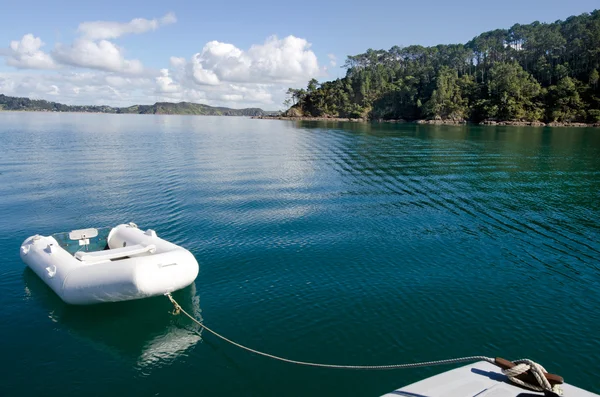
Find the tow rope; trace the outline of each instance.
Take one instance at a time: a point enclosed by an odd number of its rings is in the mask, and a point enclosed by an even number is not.
[[[565,382],[562,377],[552,374],[548,374],[542,366],[529,359],[520,359],[513,362],[498,357],[494,358],[483,356],[472,356],[441,360],[412,363],[379,365],[348,365],[317,363],[294,360],[259,351],[243,345],[229,339],[206,326],[183,309],[170,293],[164,294],[174,306],[173,315],[183,314],[203,329],[224,341],[237,347],[252,353],[280,361],[298,365],[324,368],[358,370],[384,370],[403,369],[481,361],[485,361],[498,366],[502,368],[502,372],[509,380],[518,385],[536,391],[545,391],[561,396],[563,391],[560,385]]]

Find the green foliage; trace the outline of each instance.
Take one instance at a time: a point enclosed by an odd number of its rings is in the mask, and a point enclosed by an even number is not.
[[[222,107],[212,107],[207,105],[184,102],[177,103],[159,102],[152,105],[136,105],[122,108],[106,106],[71,106],[43,100],[32,100],[28,98],[11,97],[0,94],[0,110],[11,111],[40,111],[63,112],[83,112],[106,113],[161,114],[196,115],[218,115],[241,116],[261,116],[269,113],[258,108],[234,109]]]
[[[490,75],[487,87],[488,91],[488,96],[484,103],[484,107],[489,110],[486,118],[505,120],[537,120],[541,118],[543,112],[537,101],[541,91],[541,85],[527,72],[516,62],[504,63],[506,62],[500,62],[491,67],[489,73]]]
[[[596,109],[593,109],[588,111],[588,117],[590,122],[595,123],[600,123],[600,110]]]
[[[600,77],[597,69],[593,69],[591,73],[590,74],[589,81],[590,85],[594,87],[595,89],[598,85],[599,79]]]
[[[66,112],[70,111],[75,112],[93,112],[116,113],[116,109],[108,106],[70,106],[54,102],[51,102],[43,100],[33,100],[28,98],[16,97],[11,97],[0,94],[0,106],[2,110],[7,111],[26,111],[24,110],[37,111]]]
[[[584,104],[580,96],[578,86],[581,86],[581,83],[569,77],[565,77],[558,82],[556,86],[553,86],[548,89],[548,119],[552,121],[570,122],[575,121],[584,121],[585,117]]]
[[[367,112],[370,119],[402,119],[411,120],[423,118],[459,119],[480,120],[490,118],[500,120],[557,120],[561,121],[595,119],[595,109],[600,109],[600,89],[598,68],[600,64],[600,11],[595,11],[548,24],[536,22],[483,33],[465,44],[426,47],[415,45],[402,48],[394,45],[389,51],[369,49],[364,53],[348,57],[344,66],[347,70],[344,78],[320,84],[313,78],[305,90],[290,89],[287,94],[293,105],[307,116],[359,117]]]
[[[462,79],[458,77],[458,72],[446,66],[442,66],[437,75],[435,81],[436,84],[430,98],[425,105],[425,113],[429,118],[452,119],[465,119],[468,111],[468,103],[467,99],[463,97],[464,86],[471,82],[468,76],[464,76]]]
[[[317,90],[318,86],[318,81],[314,78],[310,80],[307,87],[307,92],[308,94],[312,94]]]

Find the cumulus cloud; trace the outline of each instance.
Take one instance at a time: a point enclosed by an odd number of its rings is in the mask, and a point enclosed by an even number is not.
[[[44,44],[40,38],[36,37],[32,34],[26,34],[19,40],[11,41],[8,49],[3,52],[6,57],[6,64],[19,68],[40,69],[52,69],[56,67],[54,62],[50,55],[42,51],[41,48]]]
[[[216,41],[206,42],[201,51],[187,58],[173,56],[165,59],[166,67],[159,70],[145,69],[140,61],[126,58],[124,50],[109,40],[80,37],[71,44],[57,44],[48,57],[54,67],[61,66],[57,70],[44,73],[28,74],[20,72],[10,73],[0,73],[0,90],[7,95],[35,97],[71,104],[106,104],[116,106],[128,106],[134,104],[149,104],[160,101],[178,102],[183,101],[204,103],[212,106],[249,107],[259,107],[269,110],[279,108],[283,102],[287,88],[304,86],[311,77],[323,77],[325,68],[320,66],[307,40],[291,36],[280,39],[273,35],[261,43],[244,50],[232,44]],[[32,44],[26,44],[30,54],[40,50],[43,43],[32,35]]]
[[[181,89],[179,85],[175,83],[173,79],[169,75],[169,69],[160,69],[160,76],[156,77],[156,93],[175,93],[180,91]]]
[[[281,39],[271,35],[264,43],[251,46],[248,50],[243,50],[230,43],[212,41],[205,44],[201,52],[196,53],[188,60],[177,57],[170,57],[170,70],[162,70],[160,75],[156,80],[155,92],[167,95],[173,100],[189,100],[190,94],[199,90],[205,94],[204,100],[210,103],[239,106],[259,106],[270,109],[283,102],[286,89],[291,85],[304,85],[310,78],[323,76],[325,69],[320,67],[316,56],[305,39],[289,36]]]
[[[214,106],[224,106],[237,108],[248,107],[261,107],[265,109],[273,109],[275,105],[272,94],[270,91],[273,87],[269,86],[265,88],[260,87],[256,85],[247,85],[243,87],[233,87],[229,85],[221,86],[206,86],[201,88],[190,86],[180,86],[170,92],[163,92],[155,91],[159,101],[172,101],[176,102],[180,101],[199,102]]]
[[[124,78],[120,79],[112,73],[104,72],[69,72],[63,69],[59,72],[48,72],[40,74],[6,73],[0,73],[0,91],[6,95],[44,99],[63,103],[79,105],[100,105],[127,106],[137,103],[148,103],[153,100],[152,91],[154,81],[149,78]]]
[[[263,44],[252,46],[248,51],[243,51],[232,44],[215,41],[208,42],[201,52],[194,55],[188,64],[188,73],[197,84],[216,85],[225,82],[240,83],[244,82],[265,83],[292,83],[305,80],[322,74],[315,54],[310,49],[310,44],[304,39],[291,36],[281,39],[271,35]]]
[[[267,81],[290,82],[307,79],[321,74],[316,55],[310,50],[311,44],[304,39],[290,36],[280,40],[275,36],[271,36],[263,45],[256,45],[251,47],[247,54],[252,62],[253,75],[263,76],[267,76]]]
[[[91,40],[114,39],[129,34],[138,34],[147,32],[152,30],[156,30],[158,27],[174,23],[177,21],[175,14],[171,12],[166,14],[162,17],[149,20],[142,18],[135,18],[128,22],[102,21],[82,22],[78,28],[78,32],[85,38]]]
[[[245,85],[245,86],[230,84],[229,87],[232,91],[237,93],[233,95],[241,96],[241,99],[246,102],[260,103],[265,104],[273,104],[273,94],[268,90],[274,86],[270,85]]]
[[[198,57],[194,57],[191,62],[189,68],[191,76],[196,83],[202,85],[220,85],[220,80],[216,74],[212,70],[204,68],[201,61]]]
[[[46,69],[54,69],[59,64],[130,74],[140,74],[143,70],[142,63],[138,60],[128,60],[124,58],[123,50],[106,39],[114,39],[127,34],[138,34],[153,30],[164,25],[175,23],[177,19],[174,13],[167,13],[163,17],[153,19],[135,18],[128,22],[98,21],[80,23],[78,30],[82,37],[76,40],[70,45],[57,44],[51,54],[46,53],[40,49],[44,44],[40,38],[28,33],[20,41],[11,41],[10,46],[0,51],[0,55],[6,56],[6,64],[19,68]]]
[[[124,58],[122,49],[111,42],[106,40],[101,40],[97,42],[85,39],[78,39],[73,44],[66,46],[58,44],[52,53],[53,58],[61,63],[73,66],[130,74],[140,74],[143,70],[142,63],[138,60],[128,60]]]
[[[102,71],[70,71],[65,68],[58,72],[51,72],[31,74],[15,73],[0,73],[0,91],[6,95],[45,99],[69,104],[127,106],[135,104],[150,104],[161,101],[177,102],[185,101],[208,104],[214,106],[225,106],[237,108],[248,107],[259,107],[269,110],[276,109],[283,100],[286,85],[243,83],[226,83],[216,86],[200,86],[195,83],[185,79],[185,75],[179,75],[177,71],[164,69],[155,77],[126,76]],[[182,80],[176,76],[183,76]]]

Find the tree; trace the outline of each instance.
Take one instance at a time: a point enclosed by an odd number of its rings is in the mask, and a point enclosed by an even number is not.
[[[303,101],[308,93],[303,89],[300,89],[288,88],[286,95],[287,95],[289,100],[291,100],[292,104],[295,105]]]
[[[435,118],[449,119],[464,119],[467,115],[467,100],[463,98],[459,81],[458,72],[446,66],[442,66],[436,78],[436,87],[433,92],[430,99],[425,103],[425,112],[427,116]]]
[[[585,119],[585,106],[580,96],[578,88],[581,84],[577,81],[569,77],[565,77],[558,82],[556,86],[553,86],[548,89],[548,118],[552,121],[570,122]]]
[[[600,77],[597,69],[593,69],[591,73],[590,74],[589,81],[590,85],[597,89],[598,85],[598,84]]]
[[[541,92],[541,86],[537,81],[516,62],[508,63],[497,63],[490,70],[490,76],[488,86],[488,95],[486,107],[489,113],[487,117],[505,120],[537,120],[541,118],[542,112],[538,102],[538,97]]]

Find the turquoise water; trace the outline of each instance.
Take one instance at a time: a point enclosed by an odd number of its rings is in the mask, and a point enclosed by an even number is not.
[[[19,245],[28,236],[132,221],[192,251],[202,266],[196,284],[174,295],[185,307],[217,331],[254,348],[295,359],[346,364],[387,364],[479,354],[509,358],[530,357],[574,384],[600,393],[600,342],[600,130],[491,127],[451,127],[380,124],[329,124],[209,117],[19,113],[0,113],[0,350],[4,355],[0,396],[59,395],[198,396],[377,396],[448,367],[378,372],[355,372],[297,367],[248,354],[205,334],[185,318],[169,315],[170,305],[163,296],[142,301],[86,307],[67,307],[19,260]]]

